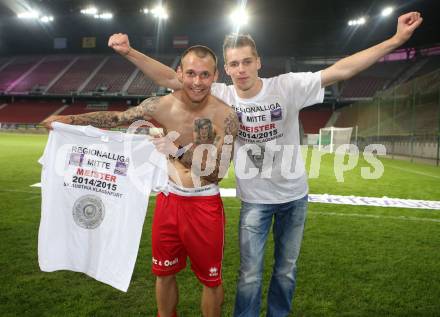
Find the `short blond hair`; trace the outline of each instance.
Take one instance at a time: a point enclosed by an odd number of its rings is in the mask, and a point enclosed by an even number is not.
[[[226,35],[223,44],[223,55],[225,63],[226,61],[226,52],[228,49],[244,47],[249,46],[251,49],[252,53],[255,57],[259,57],[255,42],[252,37],[248,34],[228,34],[230,35]]]
[[[197,57],[203,58],[207,56],[211,56],[214,61],[215,65],[215,69],[217,69],[217,57],[213,50],[206,46],[200,45],[196,45],[190,47],[183,52],[180,58],[180,66],[182,69],[182,61],[184,57],[190,53],[194,53]]]

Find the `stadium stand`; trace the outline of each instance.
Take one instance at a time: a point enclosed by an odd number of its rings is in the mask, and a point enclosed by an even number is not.
[[[48,94],[58,95],[62,95],[71,94],[73,91],[75,94],[83,82],[88,78],[93,71],[100,63],[103,59],[103,55],[84,55],[79,57],[76,61],[58,80],[48,91]]]
[[[348,99],[352,100],[354,99],[371,98],[377,91],[385,89],[391,86],[395,79],[400,77],[404,71],[413,65],[410,61],[388,61],[384,62],[381,62],[374,65],[370,68],[347,81],[342,83],[340,89],[340,100]]]
[[[306,109],[301,110],[299,114],[299,118],[303,126],[304,133],[309,134],[315,134],[319,133],[319,129],[325,127],[333,112],[329,109],[310,109],[304,108]]]
[[[280,75],[287,72],[286,68],[286,64],[287,58],[283,57],[265,57],[262,61],[262,66],[259,72],[259,76],[262,78],[267,78]]]
[[[414,79],[414,78],[422,76],[434,71],[440,69],[440,56],[432,56],[430,57],[425,58],[422,60],[426,61],[420,69],[411,76],[410,80]]]
[[[12,58],[10,58],[0,57],[0,70],[8,63],[12,61]]]
[[[23,78],[11,89],[10,93],[26,93],[33,92],[38,93],[38,92],[42,93],[50,82],[59,73],[73,60],[73,56],[69,55],[63,55],[59,56],[55,55],[46,57],[43,62],[30,72],[27,76]]]
[[[157,91],[159,87],[155,85],[153,81],[144,76],[142,72],[138,71],[137,72],[136,76],[131,84],[128,88],[127,91],[127,95],[150,95]]]
[[[166,92],[156,85],[126,60],[116,55],[64,55],[4,57],[0,57],[0,91],[5,96],[17,94],[40,94],[53,97],[71,95],[94,95],[100,87],[99,95],[104,101],[106,96],[120,95],[139,98]],[[326,99],[343,102],[359,100],[371,100],[372,96],[380,91],[402,84],[397,81],[403,77],[412,78],[419,77],[440,68],[440,55],[429,56],[421,55],[408,60],[386,59],[337,87],[333,86],[326,90]],[[125,103],[115,104],[114,100],[102,102],[100,106],[93,102],[82,102],[77,100],[71,105],[65,105],[59,101],[55,102],[29,101],[13,102],[7,98],[0,108],[0,122],[35,123],[39,122],[46,116],[59,110],[61,114],[75,114],[101,110],[123,111],[128,107]],[[318,58],[298,61],[293,58],[281,57],[268,57],[263,60],[260,76],[264,78],[278,75],[290,71],[319,71],[334,63],[333,59]],[[332,114],[332,110],[313,107],[301,111],[300,116],[305,132],[311,134],[316,133],[327,124]],[[335,126],[349,126],[358,116],[362,116],[365,132],[378,124],[372,120],[368,121],[369,115],[356,108],[356,112],[347,109],[339,114]],[[420,129],[436,119],[429,116],[430,111],[419,110],[419,117],[424,119],[413,123]],[[172,67],[176,67],[177,55],[159,56],[160,61]],[[219,82],[232,84],[230,77],[226,75],[221,61],[219,67]],[[381,110],[382,120],[392,116],[391,108],[383,104]],[[395,123],[393,133],[398,133],[400,125]],[[384,134],[390,126],[382,123]],[[400,123],[409,125],[403,117]]]
[[[343,86],[341,97],[343,99],[348,99],[371,98],[376,91],[383,89],[389,80],[385,78],[367,76],[365,77],[360,77],[347,81]]]
[[[20,101],[12,104],[8,104],[0,109],[0,123],[25,123],[30,124],[39,123],[47,117],[55,112],[63,106],[60,102],[32,101]]]
[[[59,113],[59,115],[68,115],[79,114],[98,111],[124,111],[128,109],[127,105],[119,103],[114,104],[102,103],[77,102],[77,103],[67,106],[64,110]]]
[[[126,91],[127,95],[142,96],[152,95],[158,91],[159,87],[153,83],[150,79],[146,78],[141,72],[137,71],[137,73],[135,77],[129,86]],[[174,67],[173,63],[175,60],[175,56],[165,56],[161,57],[157,57],[157,59],[166,65],[171,66],[169,67]]]
[[[117,55],[110,57],[103,66],[93,78],[86,86],[83,90],[82,93],[93,92],[104,92],[108,94],[111,93],[118,93],[122,91],[123,86],[135,69],[135,66],[129,62],[125,59]]]
[[[37,63],[42,60],[43,57],[39,56],[25,56],[21,57],[18,57],[12,60],[13,61],[5,66],[0,72],[0,91],[7,92],[9,88],[17,82],[17,80],[33,67]]]

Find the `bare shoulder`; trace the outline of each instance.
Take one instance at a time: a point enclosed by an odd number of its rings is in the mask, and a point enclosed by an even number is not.
[[[234,109],[229,105],[224,102],[220,99],[216,97],[211,95],[210,98],[210,106],[212,109],[216,114],[216,116],[221,118],[230,116],[231,115],[236,115]]]
[[[146,99],[139,104],[139,107],[148,115],[153,115],[157,110],[163,102],[162,99],[162,97],[151,97]]]
[[[224,131],[225,135],[231,135],[235,136],[237,134],[239,121],[236,114],[232,107],[221,100],[211,95],[212,99],[212,105],[215,109],[216,117],[218,118],[217,122],[222,124]]]

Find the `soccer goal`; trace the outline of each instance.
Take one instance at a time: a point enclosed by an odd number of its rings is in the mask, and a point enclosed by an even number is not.
[[[325,149],[330,151],[330,153],[334,152],[340,145],[345,144],[350,144],[351,136],[353,129],[352,127],[345,128],[329,127],[321,128],[319,132],[318,147],[320,151]]]

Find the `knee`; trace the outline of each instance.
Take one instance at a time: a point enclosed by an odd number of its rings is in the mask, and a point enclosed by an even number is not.
[[[157,283],[164,286],[174,284],[176,281],[175,275],[170,275],[166,276],[157,276],[156,279]]]
[[[279,279],[285,279],[291,281],[295,281],[296,275],[296,271],[297,269],[295,261],[294,263],[287,263],[284,265],[275,266],[274,269],[273,273],[273,277]]]
[[[203,286],[204,288],[205,293],[212,298],[216,298],[215,299],[218,305],[223,305],[224,301],[224,293],[222,285],[220,284],[221,285],[213,286],[209,286],[205,285]]]
[[[243,266],[240,270],[239,275],[239,279],[241,283],[250,284],[257,283],[261,283],[262,279],[262,272],[254,267],[243,268]]]

